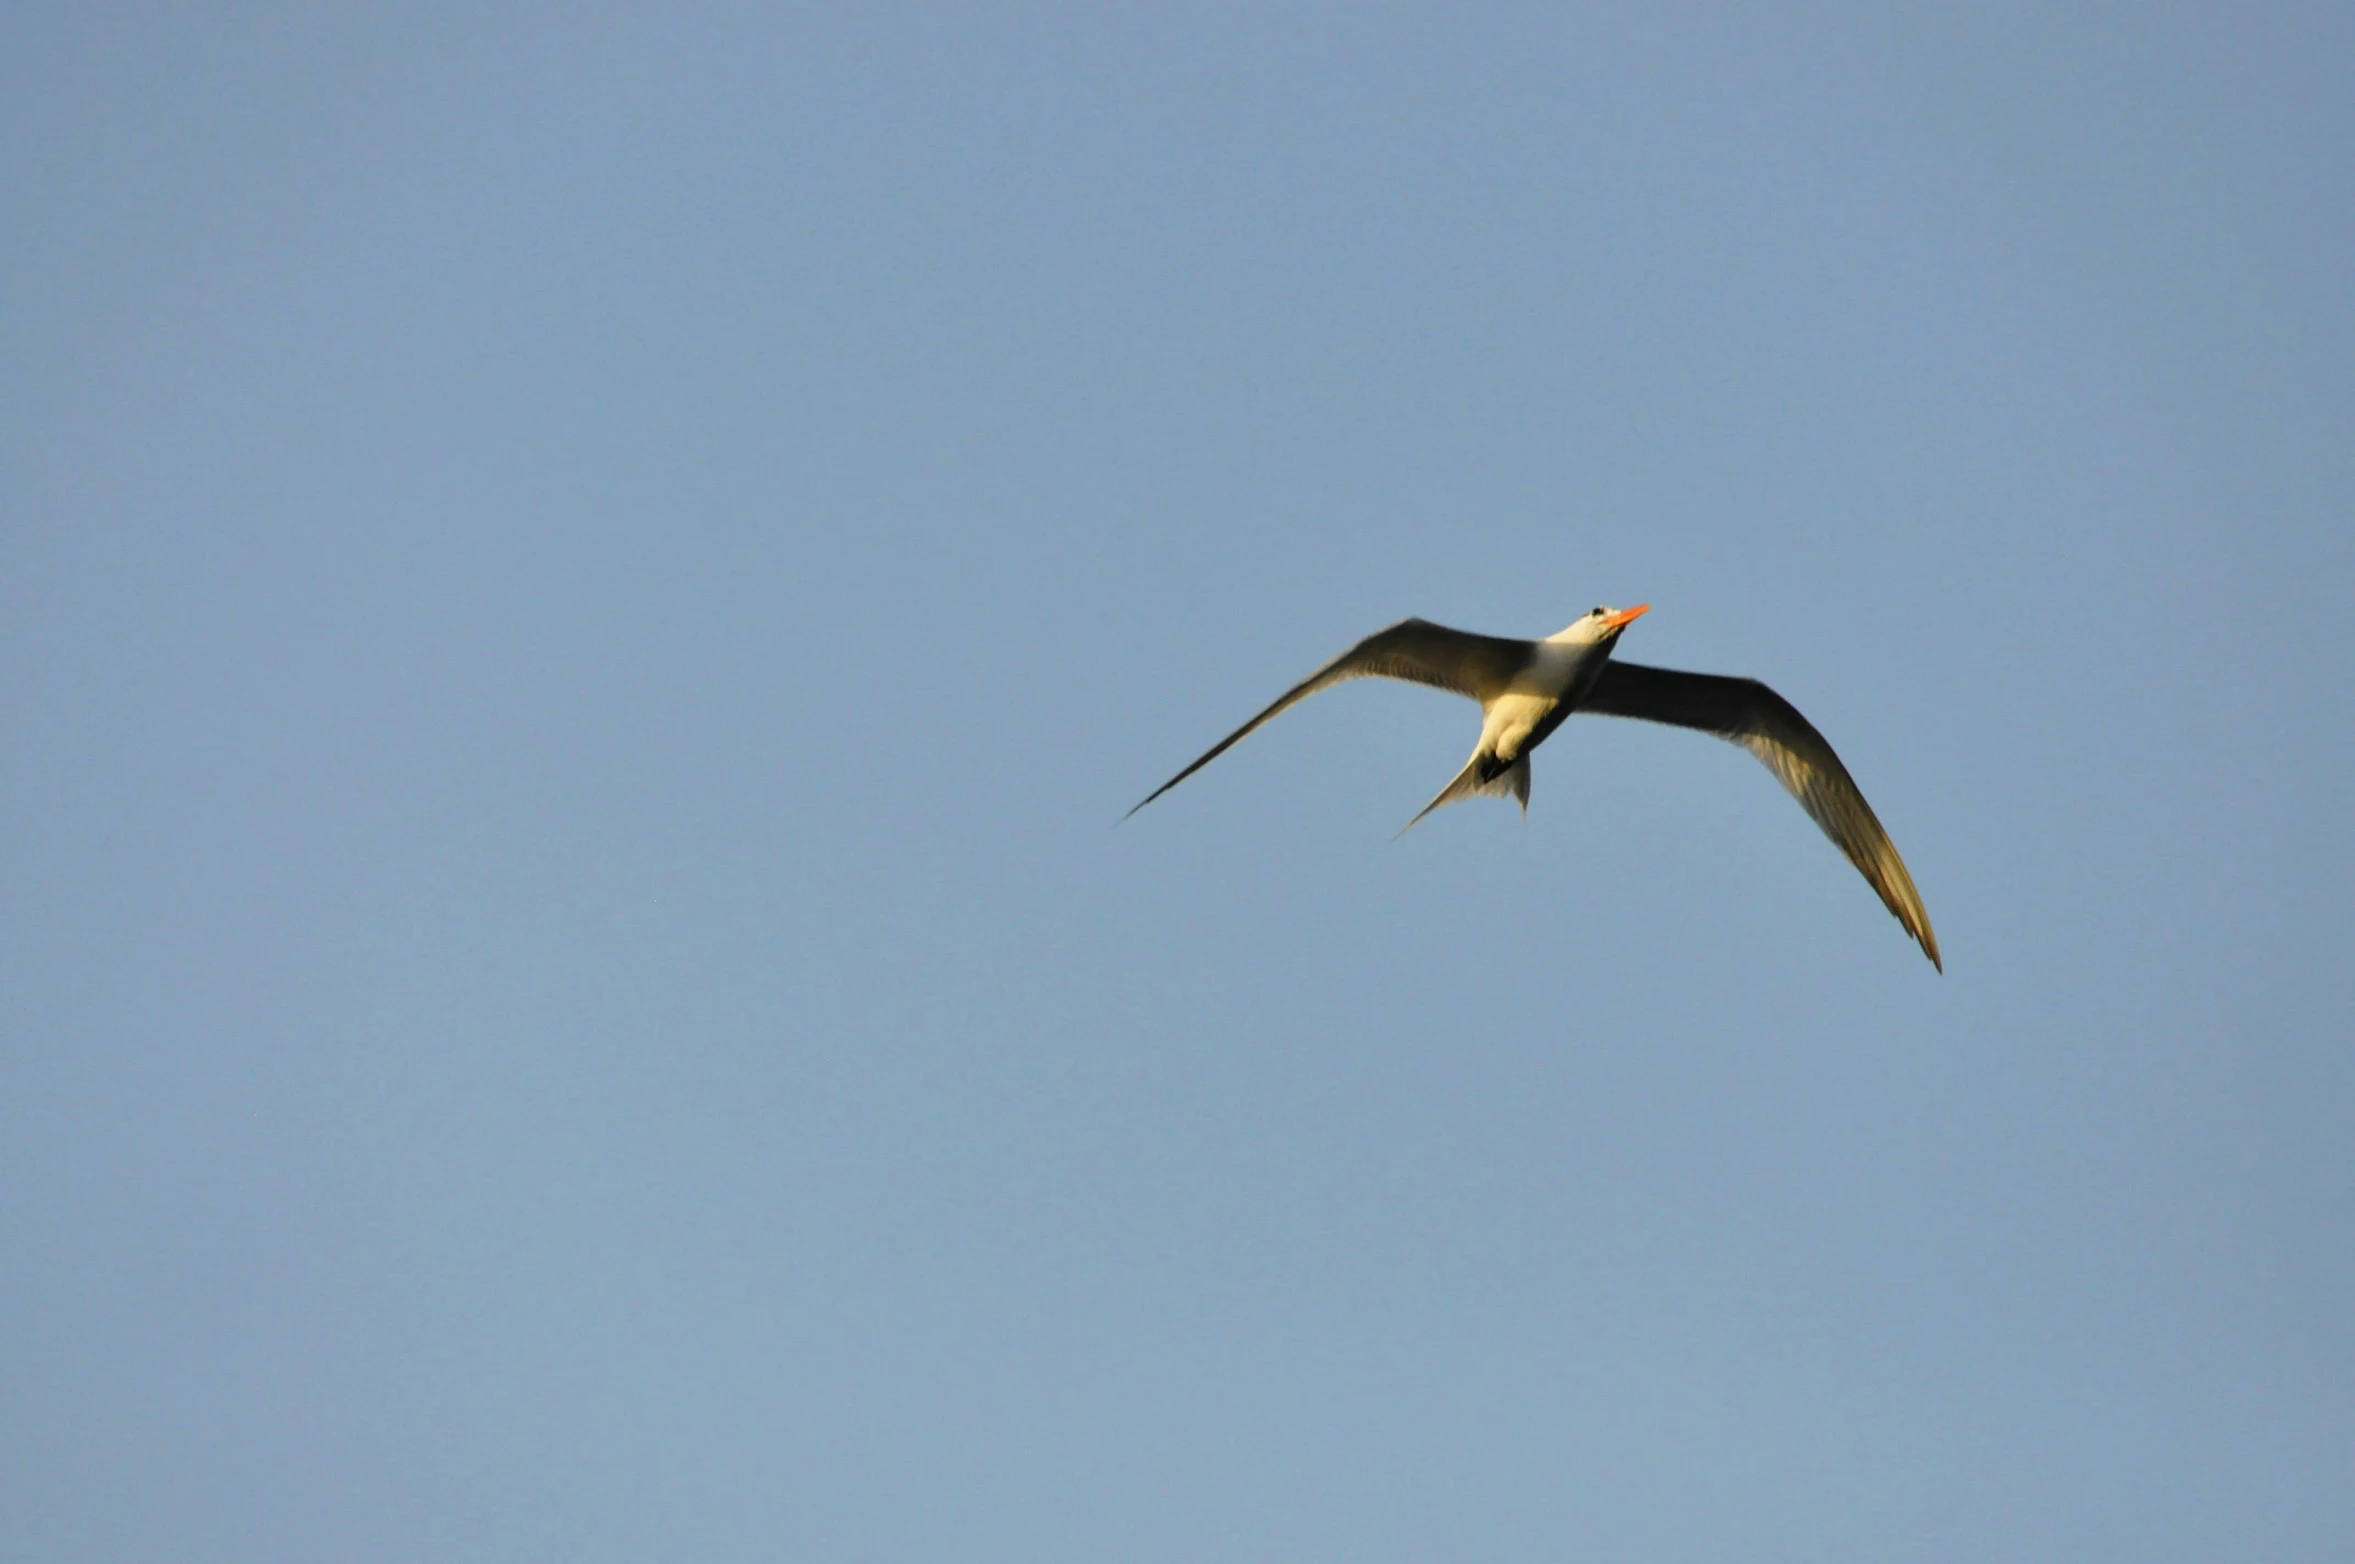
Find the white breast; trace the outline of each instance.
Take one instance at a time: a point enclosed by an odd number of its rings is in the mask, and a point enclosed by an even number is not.
[[[1548,641],[1537,643],[1536,655],[1507,692],[1493,699],[1484,709],[1482,749],[1509,761],[1522,754],[1528,739],[1564,699],[1582,691],[1600,667],[1603,649],[1594,645]]]

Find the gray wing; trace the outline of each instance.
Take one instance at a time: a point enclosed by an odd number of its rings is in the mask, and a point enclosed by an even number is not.
[[[1324,665],[1154,791],[1128,813],[1134,814],[1292,705],[1335,684],[1367,675],[1403,679],[1462,694],[1485,704],[1506,689],[1534,658],[1534,643],[1460,631],[1412,617],[1378,631]]]
[[[1890,911],[1942,972],[1942,962],[1927,912],[1898,851],[1829,743],[1794,707],[1764,684],[1754,680],[1668,670],[1611,660],[1578,710],[1671,724],[1709,732],[1745,748],[1765,764],[1868,881]]]

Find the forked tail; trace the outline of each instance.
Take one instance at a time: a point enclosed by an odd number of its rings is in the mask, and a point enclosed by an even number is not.
[[[1510,767],[1484,774],[1484,769],[1495,764],[1493,756],[1476,753],[1459,773],[1397,833],[1396,840],[1440,807],[1469,797],[1510,795],[1517,799],[1526,815],[1531,784],[1530,757],[1525,752]]]

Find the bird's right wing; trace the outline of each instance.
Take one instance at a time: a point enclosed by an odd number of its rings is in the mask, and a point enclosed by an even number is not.
[[[1942,972],[1942,961],[1926,909],[1894,844],[1828,742],[1793,706],[1760,681],[1661,669],[1614,660],[1608,663],[1578,710],[1676,725],[1709,732],[1742,746],[1763,762],[1863,875],[1889,909]]]
[[[1460,631],[1412,617],[1377,632],[1330,661],[1178,773],[1128,812],[1133,814],[1193,774],[1250,733],[1296,703],[1335,684],[1369,675],[1421,683],[1467,696],[1484,704],[1506,690],[1535,657],[1535,643]]]

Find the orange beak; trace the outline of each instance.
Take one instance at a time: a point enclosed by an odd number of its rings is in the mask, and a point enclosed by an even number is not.
[[[1603,621],[1605,628],[1613,630],[1620,629],[1649,610],[1650,604],[1644,604],[1610,614]]]

